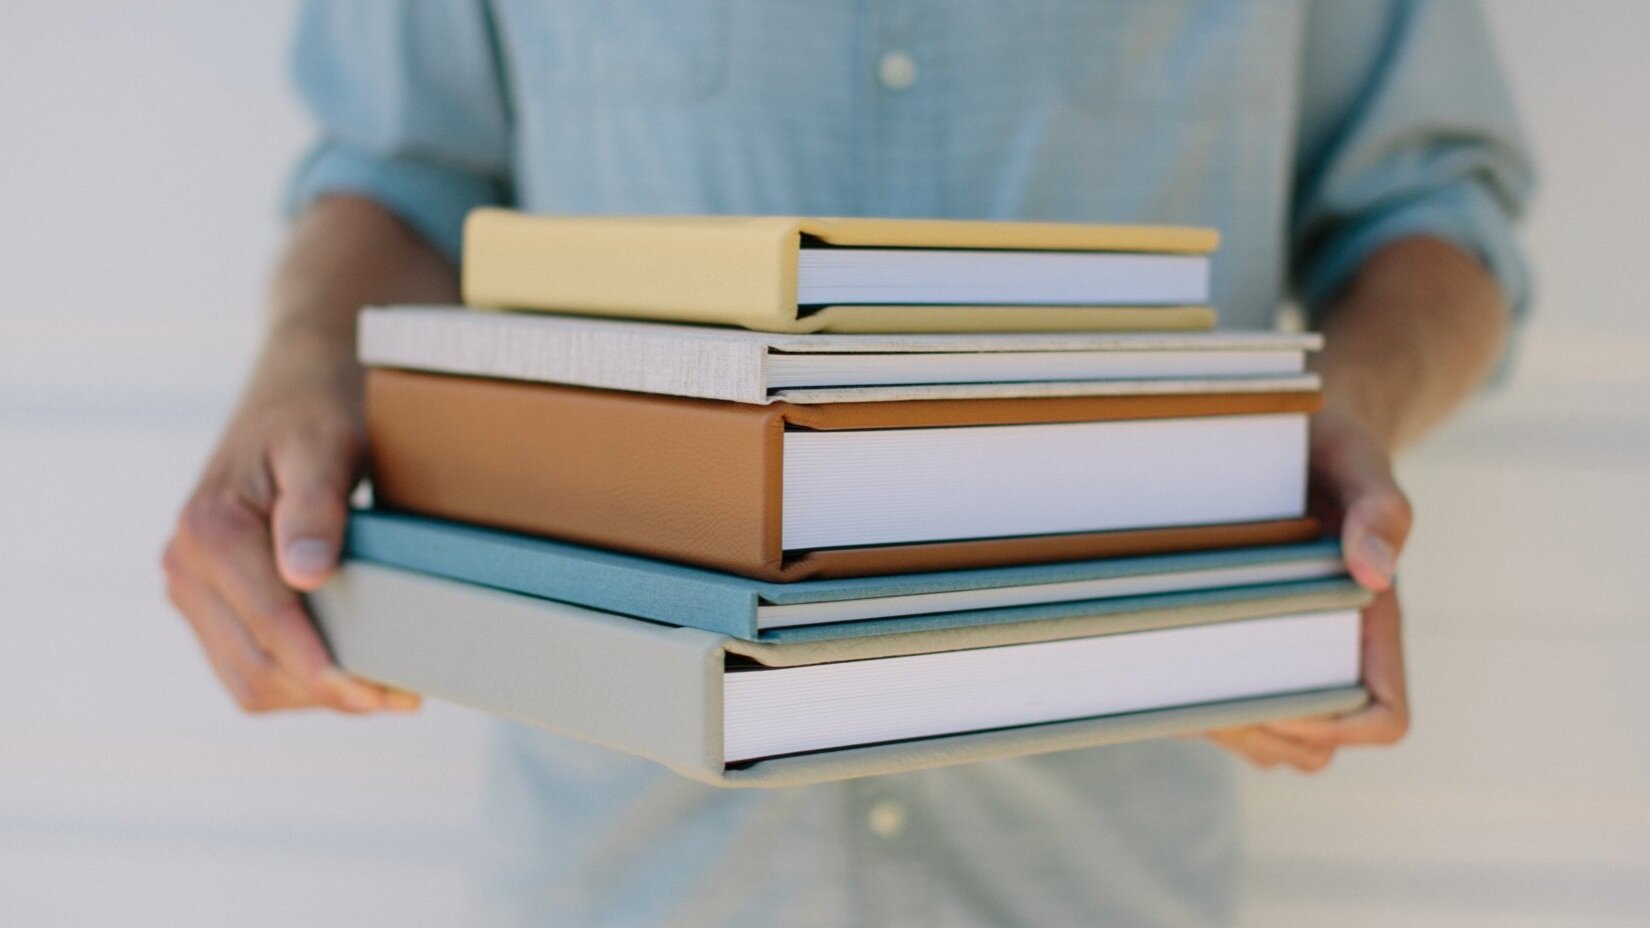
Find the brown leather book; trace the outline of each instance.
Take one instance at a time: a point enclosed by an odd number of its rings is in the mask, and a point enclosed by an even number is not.
[[[1320,403],[1316,393],[1069,397],[992,400],[950,400],[766,406],[373,368],[367,378],[367,417],[375,500],[378,505],[709,567],[773,581],[931,571],[1298,541],[1315,535],[1315,521],[1303,516],[1305,416]],[[855,441],[868,434],[919,431],[951,440],[983,432],[968,427],[1108,423],[1197,425],[1216,419],[1229,428],[1252,423],[1298,442],[1298,474],[1282,475],[1267,492],[1298,500],[1301,506],[1260,519],[1100,530],[786,547],[800,529],[784,525],[787,500],[799,514],[809,493],[785,479],[786,435],[837,433]],[[988,494],[956,494],[944,507],[965,515],[999,501]],[[874,458],[860,474],[870,493],[884,471],[897,471],[905,457]],[[984,434],[988,448],[1014,446],[1033,437],[1024,431]],[[1158,432],[1105,435],[1104,441],[1130,449]],[[1245,485],[1255,468],[1234,457],[1229,481]],[[883,531],[921,530],[922,518],[914,515]],[[1159,494],[1171,501],[1197,488],[1169,486]],[[1092,478],[1099,487],[1112,477],[1098,465]],[[813,500],[811,507],[830,516],[831,500]],[[1189,461],[1206,468],[1226,463]]]

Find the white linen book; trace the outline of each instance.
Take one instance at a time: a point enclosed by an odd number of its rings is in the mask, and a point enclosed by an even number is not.
[[[688,777],[722,786],[785,786],[1187,733],[1269,719],[1349,711],[1365,701],[1359,687],[1359,609],[1368,596],[1354,586],[1239,601],[1211,601],[1117,613],[783,644],[756,643],[698,629],[664,625],[361,562],[349,562],[310,602],[335,655],[345,668],[369,678],[454,701],[663,763]]]
[[[1319,335],[1248,332],[789,335],[692,325],[530,313],[484,312],[455,307],[410,306],[366,309],[359,320],[359,356],[366,365],[764,404],[1107,394],[1311,391],[1318,380],[1305,370],[1305,355],[1322,344]]]

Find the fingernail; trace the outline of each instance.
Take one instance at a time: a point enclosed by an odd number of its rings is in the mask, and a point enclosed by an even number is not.
[[[1396,555],[1392,547],[1378,535],[1365,534],[1359,545],[1361,559],[1367,569],[1377,574],[1387,582],[1391,582],[1396,570]]]
[[[324,540],[313,538],[300,538],[288,543],[285,552],[286,566],[291,572],[302,575],[311,576],[324,573],[333,566],[334,556],[333,546]]]
[[[390,690],[385,695],[385,704],[386,708],[397,711],[413,711],[419,709],[421,704],[421,699],[418,694],[399,690]]]

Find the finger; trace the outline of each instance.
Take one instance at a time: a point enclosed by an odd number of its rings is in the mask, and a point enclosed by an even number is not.
[[[1268,723],[1267,727],[1281,734],[1314,744],[1342,745],[1363,744],[1391,744],[1403,738],[1411,724],[1401,635],[1402,611],[1396,591],[1390,590],[1376,596],[1362,614],[1361,681],[1371,700],[1365,709],[1344,717],[1293,720]]]
[[[1300,742],[1255,726],[1209,732],[1210,739],[1265,769],[1285,763],[1302,772],[1315,772],[1324,768],[1333,759],[1334,747]]]
[[[1342,530],[1342,549],[1349,572],[1359,584],[1372,591],[1381,592],[1391,589],[1396,575],[1398,556],[1408,536],[1412,520],[1409,503],[1394,484],[1358,498],[1346,509]]]
[[[1274,734],[1318,747],[1335,747],[1365,744],[1391,744],[1400,739],[1405,732],[1407,724],[1393,707],[1375,703],[1351,715],[1335,719],[1311,719],[1269,723],[1265,727]]]
[[[272,660],[250,637],[227,604],[203,584],[190,577],[169,575],[167,591],[170,599],[189,623],[215,675],[241,708],[250,713],[309,704],[284,681],[290,679],[279,672]]]
[[[1413,510],[1394,479],[1389,455],[1363,432],[1342,427],[1314,447],[1313,471],[1315,496],[1328,501],[1342,539],[1343,554],[1353,578],[1370,590],[1381,591],[1390,587],[1396,572],[1398,558],[1413,524]]]
[[[1247,730],[1242,728],[1206,732],[1205,736],[1212,742],[1258,767],[1269,768],[1276,765],[1278,758],[1273,752],[1262,749],[1254,744]]]
[[[243,504],[232,502],[220,504],[210,519],[212,523],[196,533],[195,542],[203,548],[191,560],[208,583],[227,601],[257,642],[281,664],[301,679],[317,677],[330,665],[329,656],[307,619],[297,594],[285,586],[275,574],[268,538],[261,517]]]
[[[1285,738],[1268,734],[1252,726],[1209,733],[1212,741],[1259,767],[1269,769],[1280,764],[1288,764],[1302,770],[1315,771],[1328,763],[1333,750],[1294,743]]]
[[[300,680],[273,660],[255,640],[232,607],[203,582],[169,590],[175,603],[194,629],[214,671],[244,709],[253,712],[322,706],[350,713],[363,711],[343,704],[330,694]]]
[[[1364,452],[1345,455],[1338,470],[1331,478],[1334,492],[1342,512],[1341,532],[1343,552],[1349,570],[1357,582],[1371,590],[1384,591],[1390,587],[1396,574],[1398,557],[1411,529],[1413,516],[1410,504],[1394,480],[1387,457],[1372,448]]]
[[[385,694],[385,708],[394,711],[409,712],[418,710],[422,704],[422,698],[420,694],[387,686],[384,690]]]
[[[275,494],[271,518],[274,545],[280,577],[289,587],[308,592],[318,588],[336,567],[345,531],[348,496],[356,478],[357,454],[352,438],[341,432],[318,432],[294,436],[272,449],[269,462]]]
[[[1362,613],[1362,682],[1375,704],[1389,708],[1394,718],[1406,728],[1408,721],[1407,677],[1405,673],[1402,637],[1402,611],[1397,591],[1389,590],[1376,595]]]
[[[244,504],[233,499],[221,499],[211,504],[204,515],[193,515],[187,536],[194,549],[188,558],[206,582],[227,603],[258,645],[272,657],[275,663],[315,695],[317,702],[351,711],[372,711],[382,707],[384,699],[380,689],[349,677],[333,666],[329,655],[298,595],[286,586],[275,573],[268,534],[261,517]]]

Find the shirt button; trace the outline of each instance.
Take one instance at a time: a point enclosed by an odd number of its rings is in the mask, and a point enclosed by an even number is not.
[[[910,55],[902,51],[889,51],[882,56],[878,65],[878,79],[882,86],[890,90],[898,91],[907,89],[913,85],[917,78],[917,64]]]
[[[904,829],[906,822],[906,812],[904,806],[894,800],[881,800],[871,806],[868,816],[868,827],[873,834],[884,839],[892,839],[898,837]]]

